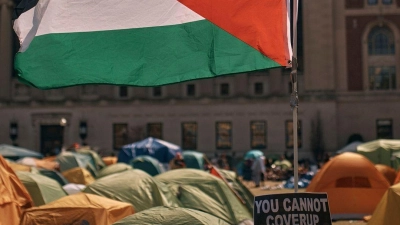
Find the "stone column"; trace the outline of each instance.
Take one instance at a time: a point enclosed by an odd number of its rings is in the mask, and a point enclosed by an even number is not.
[[[0,93],[0,100],[10,100],[11,96],[11,86],[13,67],[12,62],[13,64],[13,38],[12,21],[11,19],[13,7],[14,5],[12,0],[0,0],[0,78],[1,82]]]

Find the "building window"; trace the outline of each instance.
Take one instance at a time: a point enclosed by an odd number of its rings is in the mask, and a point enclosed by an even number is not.
[[[391,30],[387,27],[386,27],[377,26],[372,29],[371,30],[368,36],[368,51],[369,55],[386,55],[391,54],[391,55],[395,54],[395,47],[394,36]]]
[[[392,4],[392,0],[382,0],[382,3],[385,5],[391,5]]]
[[[196,93],[195,85],[193,84],[190,84],[186,85],[186,96],[190,97],[194,97]]]
[[[162,95],[162,91],[161,86],[156,86],[158,87],[153,87],[153,93],[152,91],[153,97],[161,97]]]
[[[229,84],[227,83],[221,83],[220,86],[220,96],[229,96],[230,92],[229,88]]]
[[[368,5],[377,5],[378,1],[379,0],[368,0]]]
[[[293,122],[292,120],[288,120],[286,121],[285,122],[285,136],[286,148],[292,148],[294,147],[293,132]],[[301,148],[302,146],[302,124],[300,120],[298,122],[298,148]]]
[[[251,136],[251,146],[249,146],[253,149],[265,149],[267,145],[266,141],[267,133],[267,126],[265,121],[252,121],[250,122]]]
[[[377,119],[376,121],[377,139],[393,139],[393,123],[392,119]]]
[[[346,0],[345,3],[346,10],[347,9],[362,9],[364,6],[365,0]]]
[[[217,122],[216,125],[216,148],[219,149],[231,149],[232,145],[232,126],[231,122]]]
[[[257,95],[262,95],[264,92],[264,88],[263,83],[259,82],[255,82],[257,83],[254,83],[254,94]]]
[[[118,124],[113,124],[113,149],[116,150],[120,150],[124,145],[129,144],[128,141],[128,124],[124,123],[116,123]]]
[[[120,85],[119,90],[118,96],[122,98],[124,98],[128,97],[128,87],[126,86],[121,86]]]
[[[396,82],[395,67],[393,66],[370,66],[369,69],[369,89],[372,90],[391,90],[396,89]]]
[[[197,123],[195,122],[183,122],[182,125],[182,148],[186,150],[196,150],[197,148]]]
[[[366,51],[365,58],[364,59],[366,63],[364,67],[365,74],[364,85],[365,89],[372,90],[392,90],[397,89],[397,80],[396,78],[397,74],[395,48],[394,34],[389,27],[384,25],[372,27],[365,37],[367,39],[364,46],[364,50]]]
[[[147,126],[147,133],[148,137],[154,137],[152,138],[162,139],[162,123],[148,123]]]

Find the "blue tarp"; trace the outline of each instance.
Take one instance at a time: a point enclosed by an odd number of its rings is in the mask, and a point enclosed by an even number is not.
[[[178,146],[174,144],[155,138],[150,137],[141,141],[130,144],[123,146],[119,153],[118,158],[118,162],[123,162],[129,164],[130,161],[138,156],[147,155],[152,157],[156,159],[161,163],[167,163],[175,157],[176,153],[181,152],[183,150]]]
[[[305,174],[303,174],[301,175],[298,182],[298,188],[307,188],[307,187],[310,183],[315,174],[314,172],[309,172]],[[283,183],[284,188],[293,189],[294,189],[294,178],[292,175],[292,177],[285,181]]]
[[[245,161],[247,159],[256,159],[262,156],[264,156],[264,153],[262,151],[258,150],[251,150],[247,152],[244,157]]]

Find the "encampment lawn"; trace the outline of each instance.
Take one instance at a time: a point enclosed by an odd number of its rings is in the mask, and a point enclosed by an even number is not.
[[[286,188],[280,189],[276,189],[270,190],[259,188],[254,188],[253,186],[245,184],[255,196],[270,194],[290,193],[294,193],[294,189],[284,189]],[[367,223],[363,221],[353,220],[350,220],[346,221],[337,221],[333,222],[333,225],[366,225]],[[274,187],[275,187],[283,182],[266,181],[264,184],[265,186]],[[305,192],[305,189],[299,189],[299,192]]]

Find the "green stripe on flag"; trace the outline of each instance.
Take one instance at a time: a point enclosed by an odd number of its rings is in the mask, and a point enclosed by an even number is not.
[[[16,55],[15,67],[21,81],[42,89],[56,88],[84,84],[108,84],[142,86],[153,86],[180,82],[188,80],[204,78],[281,66],[246,44],[206,20],[171,26],[106,31],[50,34],[35,37],[26,51]]]

